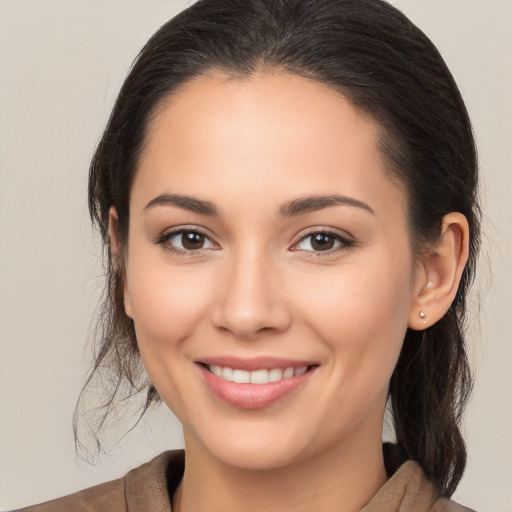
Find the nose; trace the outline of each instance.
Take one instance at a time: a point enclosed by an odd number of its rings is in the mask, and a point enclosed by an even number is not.
[[[288,302],[285,297],[283,282],[283,275],[276,263],[269,258],[263,258],[255,251],[251,254],[241,254],[228,263],[219,277],[218,298],[213,309],[212,319],[217,328],[231,333],[238,338],[250,340],[265,332],[283,332],[289,327],[291,320],[291,314]]]

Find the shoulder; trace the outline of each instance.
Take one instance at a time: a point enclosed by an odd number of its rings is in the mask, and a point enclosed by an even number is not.
[[[475,512],[452,501],[439,496],[433,484],[428,480],[420,466],[412,460],[408,460],[400,466],[365,508],[361,512],[405,511],[426,512]]]
[[[173,492],[183,474],[184,454],[182,450],[165,452],[146,463],[128,472],[124,477],[85,489],[76,493],[44,503],[17,510],[12,512],[126,512],[130,510],[144,510],[150,512],[154,510],[163,511],[171,510],[169,497]]]
[[[124,497],[125,477],[94,486],[76,493],[40,504],[21,509],[13,512],[92,512],[101,511],[122,512],[126,511],[126,501]]]
[[[431,511],[434,512],[476,512],[474,510],[461,505],[451,500],[444,499],[440,497],[435,503]]]

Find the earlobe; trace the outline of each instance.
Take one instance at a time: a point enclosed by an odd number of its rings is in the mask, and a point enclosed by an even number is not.
[[[423,258],[420,264],[416,289],[409,314],[409,321],[408,325],[411,329],[422,330],[432,325],[442,318],[449,308],[456,294],[461,277],[468,258],[469,250],[469,227],[466,219],[461,213],[453,212],[443,217],[442,230],[439,241],[428,252]]]
[[[133,314],[130,300],[126,289],[126,285],[125,284],[124,291],[124,300],[123,298],[124,304],[124,309],[125,313],[129,318],[133,319]]]

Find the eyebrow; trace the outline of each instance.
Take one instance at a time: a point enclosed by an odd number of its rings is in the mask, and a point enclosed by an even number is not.
[[[336,194],[333,195],[319,196],[312,196],[301,198],[288,202],[281,207],[279,211],[279,214],[284,217],[291,217],[307,213],[311,213],[329,207],[339,205],[345,205],[363,209],[375,215],[374,211],[370,206],[363,202],[353,198]]]
[[[157,206],[172,205],[196,213],[209,216],[220,216],[220,213],[217,207],[211,202],[184,195],[176,194],[162,194],[153,199],[145,206],[144,210],[148,210]]]
[[[360,208],[369,212],[375,214],[374,210],[370,206],[363,202],[353,198],[336,194],[323,196],[319,195],[300,198],[288,202],[281,206],[278,213],[282,217],[292,217],[307,213],[315,212],[331,206],[344,205]],[[189,196],[178,194],[170,194],[166,193],[158,196],[150,201],[144,208],[145,211],[158,206],[164,206],[168,205],[175,206],[196,213],[209,216],[220,216],[220,211],[213,203]]]

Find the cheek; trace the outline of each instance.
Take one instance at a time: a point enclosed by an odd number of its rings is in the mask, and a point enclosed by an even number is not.
[[[197,269],[178,270],[167,265],[157,264],[154,258],[145,258],[134,254],[127,269],[127,283],[126,292],[131,304],[137,342],[143,363],[150,379],[169,408],[186,425],[188,415],[187,394],[188,390],[183,388],[183,383],[189,382],[186,366],[186,355],[189,345],[188,340],[192,339],[202,318],[207,314],[208,304],[209,274]]]
[[[163,266],[154,261],[147,261],[133,256],[127,271],[127,297],[130,302],[139,345],[142,352],[147,345],[169,347],[188,337],[194,330],[207,311],[209,299],[208,297],[209,283],[211,279],[210,273],[198,267],[178,270],[170,266]]]
[[[306,288],[310,291],[307,296],[303,295],[302,311],[307,312],[308,324],[315,329],[317,338],[321,338],[331,353],[335,371],[342,375],[343,379],[355,379],[363,386],[386,386],[398,358],[406,331],[409,311],[412,295],[412,270],[408,273],[403,270],[412,267],[410,259],[391,254],[386,261],[381,254],[380,263],[376,264],[373,258],[368,259],[367,264],[361,261],[356,265],[348,265],[320,275]]]

